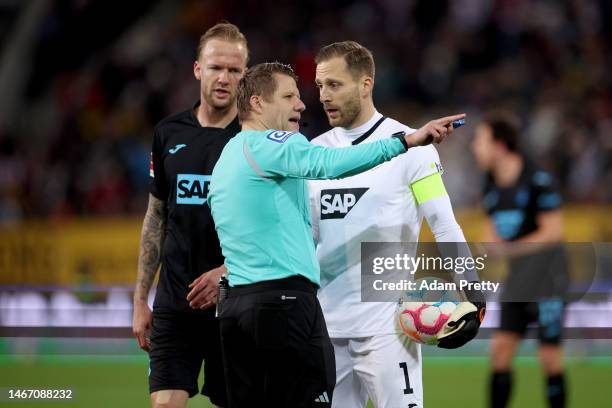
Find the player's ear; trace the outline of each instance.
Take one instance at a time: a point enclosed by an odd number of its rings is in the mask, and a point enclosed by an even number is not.
[[[369,76],[364,76],[363,78],[362,76],[361,84],[362,96],[367,96],[371,94],[373,90],[374,82],[373,78]]]
[[[198,61],[196,61],[198,60],[194,61],[193,72],[194,72],[194,76],[199,82],[201,79],[201,67]]]

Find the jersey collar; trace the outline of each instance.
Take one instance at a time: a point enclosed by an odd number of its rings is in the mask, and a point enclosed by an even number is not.
[[[190,112],[190,116],[191,120],[195,126],[199,128],[203,128],[200,123],[195,113],[201,102],[199,98],[192,106]],[[225,129],[232,131],[234,133],[238,133],[241,129],[239,121],[237,115],[227,126]]]
[[[383,116],[383,115],[376,111],[375,111],[371,118],[365,123],[357,127],[352,129],[348,129],[340,127],[335,127],[335,132],[342,137],[347,139],[352,142],[359,138],[370,130]]]
[[[190,110],[190,118],[195,126],[200,128],[202,127],[195,113],[200,105],[201,103],[200,99],[198,99],[192,106]]]

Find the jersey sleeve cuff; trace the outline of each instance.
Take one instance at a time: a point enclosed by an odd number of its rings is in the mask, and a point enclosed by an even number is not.
[[[409,147],[405,139],[405,133],[404,131],[400,131],[393,134],[392,133],[392,137],[397,139],[401,142],[404,147],[405,151],[408,151]]]

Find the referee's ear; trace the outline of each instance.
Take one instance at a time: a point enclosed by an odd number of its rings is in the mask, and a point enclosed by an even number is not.
[[[261,102],[261,98],[262,99],[260,95],[252,95],[249,100],[250,104],[251,110],[261,115],[263,111],[263,107]]]

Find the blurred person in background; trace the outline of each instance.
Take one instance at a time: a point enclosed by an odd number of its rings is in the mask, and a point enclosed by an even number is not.
[[[208,396],[213,404],[222,407],[227,406],[227,401],[218,324],[213,307],[214,297],[209,297],[199,310],[191,309],[188,298],[189,286],[196,278],[202,294],[216,293],[219,278],[224,273],[223,258],[207,199],[208,187],[213,168],[224,146],[239,130],[236,101],[237,85],[245,70],[248,59],[248,48],[246,38],[234,24],[221,23],[214,26],[201,36],[193,69],[194,75],[200,84],[200,98],[191,109],[168,117],[156,125],[151,156],[149,202],[143,224],[134,301],[133,331],[141,348],[149,352],[150,362],[149,387],[153,406],[185,407],[188,399],[198,393],[198,377],[205,359],[205,382],[200,393]],[[152,313],[147,303],[149,291],[161,262],[161,270]]]
[[[314,8],[288,2],[282,4],[236,3],[219,0],[180,2],[134,2],[110,30],[102,23],[115,15],[115,8],[101,1],[53,2],[40,25],[34,27],[33,42],[17,65],[32,67],[4,77],[9,85],[23,81],[29,90],[13,99],[3,92],[4,117],[18,119],[0,122],[0,126],[0,167],[15,172],[17,182],[10,186],[0,181],[0,205],[4,224],[36,217],[63,217],[137,214],[149,197],[143,172],[151,143],[141,140],[160,119],[189,105],[195,97],[192,77],[179,68],[191,63],[202,25],[211,26],[220,18],[232,18],[249,37],[249,44],[261,60],[289,60],[304,82],[314,81],[312,58],[317,45],[345,37],[368,43],[380,62],[376,92],[378,105],[388,112],[401,112],[401,117],[425,118],[434,103],[441,111],[456,105],[474,113],[482,106],[502,106],[513,110],[529,123],[530,151],[539,162],[551,164],[550,170],[560,178],[564,199],[608,203],[612,197],[612,140],[611,136],[612,100],[609,83],[611,64],[611,2],[592,0],[569,2],[464,0],[449,2],[424,1],[324,2]],[[458,151],[445,166],[456,176],[444,181],[456,207],[475,205],[479,195],[478,187],[458,181],[474,173],[473,160],[462,154],[468,140],[458,138],[441,151],[442,159],[452,149]],[[19,20],[15,14],[0,14],[0,46],[11,44],[11,32]],[[324,116],[311,115],[309,129],[318,135],[328,129]],[[316,91],[302,89],[305,104],[315,104]],[[5,8],[26,9],[31,2],[3,2]],[[280,17],[273,24],[261,25],[260,20],[271,13]],[[292,40],[268,46],[279,35]],[[79,39],[95,37],[95,45]],[[26,117],[40,117],[38,121],[27,121]],[[9,152],[1,146],[10,143]]]
[[[565,405],[566,395],[561,346],[563,318],[565,306],[563,299],[555,296],[537,301],[514,301],[519,293],[532,292],[539,287],[543,290],[552,290],[557,286],[562,286],[567,274],[563,256],[554,249],[530,253],[535,245],[518,247],[503,243],[557,243],[563,240],[563,228],[560,197],[551,174],[540,168],[519,150],[519,122],[510,112],[497,112],[488,115],[476,128],[472,149],[479,167],[487,173],[484,191],[484,206],[488,216],[485,241],[493,243],[502,254],[511,255],[508,277],[504,283],[504,292],[502,296],[500,327],[493,335],[491,343],[491,354],[490,407],[495,408],[507,407],[512,387],[512,363],[516,350],[530,323],[538,321],[539,356],[547,381],[547,398],[551,407],[557,408]],[[541,262],[549,264],[554,261],[554,267],[549,268]]]
[[[396,325],[396,303],[362,302],[360,250],[361,242],[418,242],[422,220],[426,219],[438,242],[466,243],[463,233],[455,219],[452,206],[441,176],[442,168],[436,148],[430,145],[411,149],[407,153],[373,169],[346,179],[328,180],[312,180],[309,184],[313,233],[321,269],[321,287],[318,294],[335,351],[337,372],[334,407],[364,407],[369,396],[375,407],[423,406],[422,362],[420,345],[398,331]],[[375,108],[372,95],[375,82],[375,64],[371,51],[354,41],[344,41],[322,47],[316,57],[316,83],[327,118],[333,129],[313,139],[313,144],[336,148],[373,143],[389,138],[397,132],[411,133],[415,130],[381,114]],[[459,348],[476,335],[480,324],[479,312],[465,317],[471,323],[439,343],[444,348]],[[452,123],[438,124],[440,132],[452,133]],[[484,317],[484,302],[474,300]],[[476,275],[466,278],[477,281]],[[351,203],[344,206],[333,203]]]

